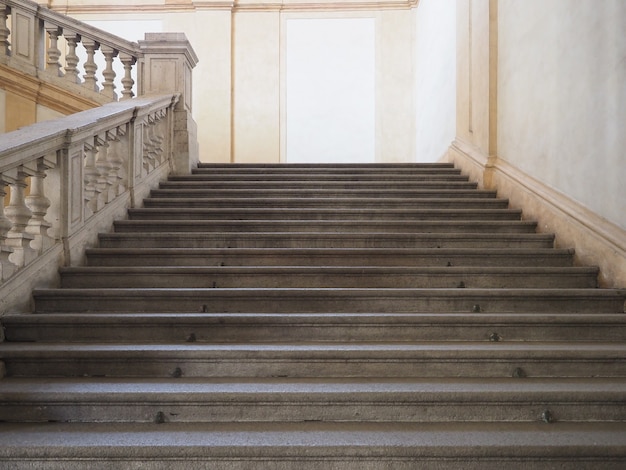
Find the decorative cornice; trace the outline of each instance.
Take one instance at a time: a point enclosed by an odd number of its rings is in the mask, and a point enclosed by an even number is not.
[[[187,12],[207,10],[252,11],[359,11],[394,10],[409,9],[417,7],[419,0],[319,0],[315,2],[308,0],[230,0],[199,0],[195,1],[175,0],[166,0],[162,3],[129,4],[124,2],[117,4],[103,3],[99,0],[95,0],[92,4],[71,4],[55,5],[52,1],[51,10],[70,15],[104,13],[150,13]]]

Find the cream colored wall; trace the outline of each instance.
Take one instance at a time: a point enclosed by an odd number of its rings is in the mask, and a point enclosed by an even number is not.
[[[233,156],[234,161],[243,163],[256,162],[278,162],[280,157],[280,14],[277,10],[268,12],[239,12],[234,15],[234,23],[233,80],[234,84],[233,131],[234,135]]]
[[[421,0],[415,11],[416,26],[415,31],[415,46],[416,82],[415,86],[416,100],[416,161],[429,162],[440,160],[455,137],[456,127],[456,1]]]
[[[285,161],[286,86],[285,79],[285,21],[290,18],[374,18],[376,26],[375,75],[375,161],[415,161],[415,59],[414,38],[415,16],[408,3],[406,8],[373,11],[359,8],[351,12],[332,6],[307,10],[297,6],[280,10],[271,4],[231,10],[214,7],[185,10],[172,7],[172,11],[128,8],[121,6],[113,13],[97,12],[96,1],[89,1],[89,10],[77,6],[68,13],[83,21],[113,21],[127,24],[116,29],[133,29],[136,22],[161,21],[163,31],[184,31],[201,59],[194,72],[193,113],[199,129],[200,153],[202,161],[271,162]],[[358,116],[356,108],[352,116]]]
[[[567,195],[594,212],[626,230],[626,60],[626,3],[622,0],[552,0],[548,2],[541,0],[501,0],[499,7],[498,100],[498,153],[500,157],[540,181]]]
[[[457,135],[449,151],[449,159],[483,187],[497,189],[499,196],[509,198],[511,208],[522,208],[524,218],[538,221],[538,231],[556,234],[556,247],[574,248],[577,264],[600,266],[599,283],[603,286],[626,286],[626,238],[623,182],[625,178],[626,158],[624,146],[626,75],[625,48],[626,4],[614,1],[607,2],[554,0],[550,2],[503,0],[457,0]]]

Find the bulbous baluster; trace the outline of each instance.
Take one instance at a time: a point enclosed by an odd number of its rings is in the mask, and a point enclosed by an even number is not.
[[[83,76],[84,82],[84,86],[89,89],[95,91],[99,91],[96,75],[97,69],[97,65],[95,61],[95,52],[100,47],[98,42],[83,37],[82,42],[87,54],[87,58],[84,67],[85,73]]]
[[[123,86],[122,97],[123,100],[127,99],[131,99],[134,95],[132,89],[134,84],[134,80],[132,78],[132,67],[136,62],[136,58],[131,56],[127,54],[120,54],[120,59],[124,67],[124,76],[121,82]]]
[[[31,183],[30,194],[25,200],[26,206],[30,209],[32,216],[25,231],[34,235],[35,239],[30,246],[40,254],[49,248],[53,242],[52,238],[48,234],[48,230],[52,225],[44,219],[52,202],[45,196],[44,181],[46,177],[46,173],[51,167],[42,157],[37,164],[37,171],[31,178]]]
[[[85,219],[89,218],[92,215],[99,210],[98,203],[100,193],[97,187],[99,172],[95,164],[96,159],[97,149],[95,144],[84,143],[85,158],[83,174],[84,178],[84,189],[85,211]]]
[[[0,281],[6,280],[12,275],[15,270],[15,265],[9,260],[9,256],[13,253],[13,249],[6,244],[7,233],[10,231],[13,225],[11,221],[5,215],[4,199],[8,192],[8,182],[4,175],[0,174]]]
[[[104,56],[106,65],[105,69],[102,73],[104,78],[103,87],[103,94],[108,97],[112,99],[113,101],[117,100],[117,95],[115,92],[115,86],[114,81],[116,76],[115,72],[113,68],[113,59],[118,55],[118,51],[111,48],[107,46],[101,46],[101,50]]]
[[[14,251],[9,258],[17,267],[23,267],[34,259],[35,253],[30,244],[34,237],[25,230],[32,216],[32,213],[25,203],[25,190],[27,187],[26,179],[29,175],[25,171],[24,167],[20,167],[17,173],[17,177],[14,181],[10,183],[10,201],[5,210],[6,217],[12,222],[12,227],[7,234],[6,243],[12,247]]]
[[[64,36],[68,44],[68,51],[65,58],[66,63],[65,70],[65,78],[74,83],[80,83],[79,74],[77,67],[79,60],[78,56],[76,54],[76,50],[77,44],[80,40],[80,35],[70,31],[64,31]]]
[[[59,76],[63,76],[59,59],[61,55],[61,52],[58,48],[58,38],[61,33],[61,30],[58,26],[46,23],[45,28],[49,37],[49,46],[46,52],[47,54],[47,70],[54,75]]]
[[[10,43],[8,39],[10,34],[10,30],[8,29],[7,22],[8,17],[10,14],[10,7],[4,5],[0,5],[0,54],[3,54],[9,57],[11,53],[10,48]]]

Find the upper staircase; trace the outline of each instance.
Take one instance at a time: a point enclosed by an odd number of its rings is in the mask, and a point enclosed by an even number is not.
[[[87,250],[87,266],[61,268],[61,288],[34,290],[34,314],[0,317],[6,338],[0,349],[6,377],[0,382],[0,468],[86,468],[371,469],[453,468],[458,469],[526,468],[619,469],[626,467],[626,327],[623,291],[597,288],[598,268],[574,266],[574,251],[554,248],[554,235],[541,233],[494,192],[481,190],[449,164],[339,165],[200,165],[191,175],[170,177],[110,232],[101,234],[99,247]]]

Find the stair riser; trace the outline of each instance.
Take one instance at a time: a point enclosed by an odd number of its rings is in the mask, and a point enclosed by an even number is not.
[[[18,325],[4,322],[6,341],[71,342],[115,342],[138,343],[146,342],[183,343],[193,339],[198,342],[214,343],[271,342],[299,342],[304,341],[345,343],[350,342],[423,341],[474,341],[483,342],[493,340],[494,332],[501,341],[573,341],[616,342],[626,342],[626,324],[598,324],[590,323],[578,325],[533,324],[521,325],[493,324],[487,323],[469,326],[465,324],[417,324],[413,323],[392,325],[368,324],[339,325],[335,324],[294,324],[260,322],[256,324],[237,324],[235,320],[227,323],[216,322],[192,323],[179,320],[157,324],[147,321],[141,324],[120,321],[114,324],[95,324],[83,322],[57,323],[47,323],[43,316],[36,316],[43,320],[39,325],[34,318],[33,323]]]
[[[373,253],[361,252],[339,254],[335,252],[310,254],[293,252],[277,253],[265,253],[261,250],[245,253],[238,253],[234,250],[224,250],[218,254],[210,255],[202,251],[163,251],[158,253],[134,252],[130,251],[120,254],[106,250],[87,250],[87,258],[90,266],[271,266],[362,266],[365,261],[368,266],[422,266],[426,267],[441,266],[481,266],[494,267],[503,266],[526,267],[538,266],[553,267],[567,267],[573,264],[571,253],[562,252],[521,254],[512,252],[500,252],[478,251],[474,254],[437,253],[441,251],[435,249],[431,252],[417,255],[410,252],[400,253],[390,251]]]
[[[401,248],[405,249],[468,248],[514,248],[541,249],[552,248],[554,243],[553,237],[533,234],[502,234],[495,236],[488,234],[465,234],[461,236],[454,234],[374,234],[290,233],[221,233],[199,232],[195,234],[190,233],[122,234],[100,234],[100,248]]]
[[[457,199],[453,198],[443,199],[373,199],[369,198],[355,199],[343,199],[323,198],[315,199],[263,198],[235,198],[231,199],[221,198],[149,198],[144,200],[144,207],[151,208],[166,208],[170,207],[181,208],[287,208],[348,209],[355,209],[364,207],[378,209],[397,209],[404,208],[409,205],[416,209],[420,208],[441,209],[508,209],[508,200],[479,198],[469,199]]]
[[[509,403],[506,398],[495,395],[479,397],[472,396],[449,399],[444,395],[436,397],[422,397],[391,394],[387,397],[356,396],[349,399],[328,394],[327,398],[299,396],[281,397],[262,395],[252,398],[238,395],[189,397],[186,402],[175,396],[154,397],[147,394],[125,400],[116,397],[114,402],[103,399],[68,395],[61,400],[49,399],[38,401],[15,402],[0,396],[0,420],[10,422],[124,422],[153,423],[160,412],[166,423],[274,422],[322,421],[327,422],[459,422],[540,422],[542,414],[547,408],[558,422],[579,421],[626,421],[626,406],[623,402],[624,397],[616,397],[611,401],[605,397],[573,398],[564,393],[561,397],[527,396]]]
[[[35,293],[36,312],[41,313],[52,312],[190,312],[233,313],[241,312],[270,313],[324,313],[328,312],[345,313],[397,313],[460,312],[471,313],[477,310],[490,313],[530,313],[534,312],[551,313],[618,313],[624,311],[624,299],[589,296],[585,298],[563,296],[555,297],[529,294],[521,296],[481,295],[465,295],[445,296],[445,294],[413,295],[386,293],[381,291],[364,295],[338,291],[340,295],[314,291],[284,292],[277,293],[271,290],[269,294],[253,291],[212,289],[216,292],[204,290],[158,292],[140,291],[131,294],[116,292],[95,294],[91,293],[67,293],[62,291],[55,294]]]
[[[531,359],[522,355],[515,357],[500,355],[495,351],[473,357],[463,353],[439,355],[435,351],[398,356],[380,354],[376,356],[361,358],[351,355],[331,353],[307,358],[303,352],[296,358],[289,356],[262,357],[254,354],[241,354],[239,358],[217,354],[171,354],[169,358],[167,353],[126,354],[88,354],[55,356],[51,351],[30,360],[17,357],[5,358],[7,377],[122,377],[171,378],[179,375],[186,378],[254,377],[327,378],[346,378],[351,377],[370,378],[383,377],[387,378],[400,377],[444,378],[459,377],[475,378],[486,377],[512,377],[520,368],[527,377],[626,377],[626,357],[617,357],[608,351],[604,358],[577,357],[573,349],[567,358],[562,355],[539,357]]]
[[[117,221],[114,225],[115,232],[120,233],[196,232],[300,232],[353,233],[366,232],[389,233],[472,233],[534,233],[536,229],[536,224],[532,222],[523,222],[519,221],[498,223],[484,222],[431,223],[425,222],[366,222],[337,222],[329,223],[317,221],[305,222],[248,222],[234,221],[230,222],[216,221],[183,221],[177,222],[169,221]]]
[[[92,272],[78,271],[70,273],[64,272],[61,278],[63,288],[195,288],[203,288],[211,287],[224,288],[371,288],[457,288],[461,286],[468,288],[595,288],[597,284],[596,276],[579,274],[565,275],[545,274],[538,272],[534,274],[524,273],[518,275],[506,273],[489,275],[485,274],[440,274],[428,273],[386,274],[334,273],[324,272],[308,275],[294,272],[249,274],[238,272],[231,274],[217,271],[205,274],[196,272],[181,273],[166,272],[162,274],[146,273],[128,273],[124,269],[114,272]]]
[[[211,187],[202,189],[156,189],[151,191],[151,198],[292,198],[299,199],[322,198],[359,198],[378,199],[397,198],[416,199],[439,198],[468,198],[472,199],[495,198],[497,192],[472,189],[468,190],[458,189],[447,190],[443,189],[399,189],[391,188],[374,190],[360,189],[345,190],[331,189],[308,189],[304,188],[290,189],[219,189]]]
[[[262,189],[275,190],[282,189],[333,190],[371,190],[376,189],[387,190],[391,188],[402,190],[469,190],[478,188],[477,183],[465,181],[448,181],[442,180],[436,181],[394,181],[391,186],[389,182],[371,181],[360,182],[340,181],[304,181],[296,182],[280,180],[276,181],[263,181],[247,182],[223,180],[217,180],[209,183],[205,181],[170,181],[160,182],[159,189],[220,189]]]
[[[403,221],[447,221],[451,220],[474,221],[519,221],[521,217],[521,211],[509,209],[481,210],[482,209],[452,210],[390,210],[370,209],[366,210],[290,209],[275,209],[266,207],[248,210],[244,208],[234,209],[224,209],[198,208],[194,209],[176,208],[149,208],[129,209],[129,220],[228,220],[299,221],[303,220],[328,221],[358,221],[362,222]]]
[[[333,447],[326,450],[326,455],[310,456],[307,447],[299,447],[295,450],[282,451],[277,448],[268,453],[267,446],[250,446],[243,455],[238,454],[239,449],[195,450],[190,451],[180,447],[169,448],[168,455],[155,458],[148,447],[140,450],[147,455],[138,458],[136,448],[121,456],[119,452],[111,452],[108,447],[101,449],[89,449],[80,453],[80,457],[73,457],[77,451],[63,449],[62,455],[52,456],[48,447],[14,451],[11,458],[0,457],[5,470],[31,470],[35,469],[56,470],[111,470],[111,462],[115,462],[125,469],[158,470],[188,470],[191,461],[198,468],[238,470],[416,470],[416,461],[425,464],[426,468],[452,470],[549,470],[623,470],[626,458],[619,448],[612,449],[612,456],[605,455],[585,456],[584,461],[578,455],[569,457],[559,455],[566,453],[567,449],[536,448],[531,455],[518,456],[517,446],[499,446],[494,450],[485,451],[479,456],[467,452],[465,447],[441,447],[439,452],[433,452],[431,447],[402,447],[391,455],[382,448],[378,451],[369,446],[354,445],[350,446]]]

